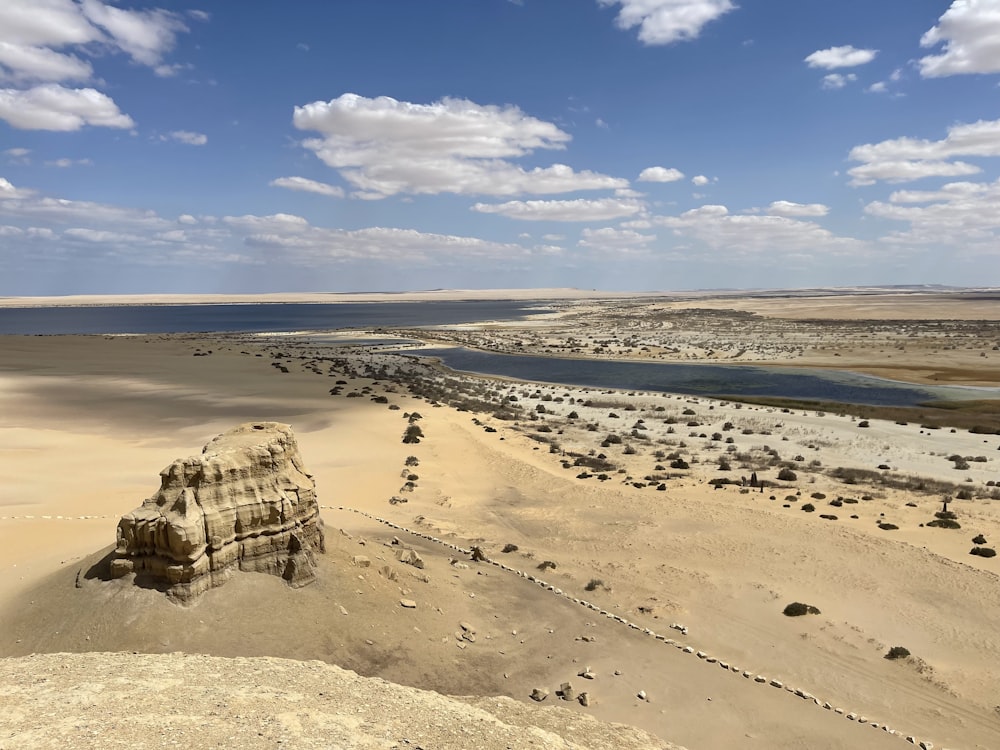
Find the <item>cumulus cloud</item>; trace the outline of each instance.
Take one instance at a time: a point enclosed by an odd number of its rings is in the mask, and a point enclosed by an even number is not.
[[[919,60],[920,73],[925,77],[941,77],[960,74],[991,73],[1000,72],[1000,14],[995,0],[955,0],[939,19],[939,23],[926,32],[921,39],[921,47],[933,48],[943,44],[943,51],[939,54],[928,55]]]
[[[1000,238],[1000,180],[990,183],[956,182],[947,184],[937,191],[900,191],[892,193],[888,202],[874,201],[865,207],[865,213],[879,218],[908,223],[907,229],[891,233],[882,239],[892,243],[924,245],[940,245],[948,247],[979,250],[994,254]]]
[[[198,146],[205,145],[208,140],[207,135],[196,132],[181,130],[171,132],[166,136],[161,136],[162,140],[170,139],[185,144]]]
[[[856,74],[843,74],[833,73],[825,76],[822,80],[822,86],[824,89],[835,90],[842,89],[849,83],[857,80]]]
[[[710,248],[741,253],[800,253],[812,255],[817,252],[844,253],[857,251],[864,246],[856,239],[839,237],[815,223],[782,216],[734,215],[723,205],[706,205],[675,216],[654,217],[654,223],[674,230],[677,235],[698,240]]]
[[[732,0],[597,0],[602,7],[622,6],[615,21],[617,27],[626,31],[639,26],[638,39],[646,45],[663,45],[697,38],[704,26],[736,8]]]
[[[643,210],[643,204],[635,200],[612,198],[590,200],[583,199],[567,200],[545,200],[511,201],[500,204],[491,204],[477,203],[471,209],[481,213],[499,214],[513,219],[537,221],[603,221],[635,215]]]
[[[707,176],[703,175],[697,175],[690,180],[695,185],[701,187],[709,184],[711,181]]]
[[[967,176],[981,171],[979,167],[962,161],[951,161],[959,157],[987,157],[1000,156],[1000,120],[953,125],[944,139],[935,141],[905,137],[857,146],[850,151],[849,158],[862,164],[849,170],[853,186],[870,185],[878,181],[905,182],[931,176]]]
[[[803,204],[781,200],[772,202],[768,208],[767,213],[774,216],[795,217],[819,217],[824,216],[829,212],[829,208],[825,205],[816,203],[812,204]]]
[[[335,197],[339,198],[344,196],[344,190],[340,187],[298,176],[293,176],[289,177],[283,177],[272,180],[269,184],[275,187],[280,187],[296,191],[309,192],[315,193],[331,197]]]
[[[803,60],[811,67],[831,70],[846,67],[854,67],[871,62],[876,56],[879,51],[870,49],[857,49],[850,45],[846,45],[814,51]]]
[[[16,187],[0,176],[0,255],[22,253],[25,239],[46,239],[51,252],[63,259],[126,259],[131,263],[164,265],[215,266],[225,263],[256,263],[276,262],[308,268],[328,268],[328,262],[385,261],[438,268],[445,264],[461,264],[471,259],[505,263],[513,259],[550,256],[564,251],[548,243],[529,246],[517,243],[495,242],[475,237],[420,232],[415,230],[377,226],[354,230],[315,226],[303,217],[291,214],[227,216],[222,217],[181,215],[172,221],[154,212],[120,206],[42,196],[33,191]]]
[[[92,88],[72,89],[56,84],[44,84],[26,90],[10,89],[0,89],[0,118],[16,128],[30,130],[77,131],[86,125],[116,128],[130,128],[134,126],[133,119],[122,113],[110,97]]]
[[[584,229],[581,233],[581,238],[578,243],[579,246],[605,251],[632,252],[639,250],[645,250],[648,244],[656,239],[655,235],[647,235],[628,229],[618,229],[610,227],[596,229]]]
[[[6,100],[5,113],[0,115],[16,128],[73,131],[86,124],[111,127],[132,127],[131,119],[120,113],[111,98],[91,88],[66,89],[60,84],[93,82],[94,72],[91,61],[74,53],[78,50],[91,59],[99,59],[101,54],[123,52],[135,62],[153,68],[158,74],[172,74],[178,67],[163,64],[163,57],[175,47],[177,34],[188,30],[177,14],[161,9],[128,10],[97,0],[4,0],[0,5],[0,80],[17,87],[0,90]],[[30,110],[22,115],[9,112],[22,106]],[[70,105],[66,100],[75,95],[76,102]],[[96,105],[103,114],[92,112]],[[77,111],[82,106],[87,112]]]
[[[388,97],[368,98],[351,93],[326,102],[318,101],[294,109],[293,122],[298,129],[319,132],[321,137],[304,140],[303,144],[358,189],[357,197],[378,198],[404,193],[419,194],[455,193],[460,194],[507,195],[522,193],[547,194],[593,189],[628,188],[627,180],[586,171],[577,172],[562,163],[527,170],[509,160],[528,155],[537,149],[564,149],[571,137],[553,124],[529,116],[515,106],[480,105],[467,100],[446,98],[430,104],[405,103]]]
[[[667,183],[682,180],[685,175],[680,171],[674,168],[665,168],[661,166],[654,166],[642,170],[638,178],[638,181]]]
[[[44,161],[45,166],[64,168],[68,168],[74,166],[89,166],[93,165],[92,160],[85,158],[76,160],[64,157],[62,158]]]

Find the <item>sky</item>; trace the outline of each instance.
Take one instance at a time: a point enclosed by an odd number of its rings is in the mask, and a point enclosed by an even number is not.
[[[1000,285],[1000,0],[390,0],[346,1],[0,0],[0,295],[318,292],[564,287],[620,292],[910,284]]]

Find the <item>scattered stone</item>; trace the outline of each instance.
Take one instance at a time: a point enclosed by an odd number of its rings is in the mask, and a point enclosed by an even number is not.
[[[537,702],[544,701],[548,697],[549,693],[547,690],[540,688],[534,688],[531,693],[530,696],[531,699]]]
[[[556,692],[563,700],[570,701],[575,700],[576,694],[570,682],[565,682],[561,684],[559,691]]]
[[[411,565],[418,569],[423,569],[425,565],[423,560],[415,550],[407,548],[405,549],[398,549],[396,552],[396,559],[405,564]]]
[[[360,555],[356,555],[352,557],[352,563],[357,567],[369,567],[371,564],[371,560],[366,556]]]
[[[578,695],[577,699],[581,706],[586,707],[590,705],[589,692],[582,692]]]
[[[418,606],[415,601],[410,599],[400,599],[400,606],[404,608],[414,609]]]
[[[637,697],[641,700],[646,701],[647,699],[647,695],[645,691],[641,690],[637,693]]]

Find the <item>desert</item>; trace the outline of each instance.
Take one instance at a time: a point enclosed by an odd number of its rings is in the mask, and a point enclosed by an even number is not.
[[[186,657],[175,666],[251,669],[242,659],[295,660],[316,671],[318,662],[478,705],[502,696],[506,723],[535,727],[598,720],[561,737],[566,746],[607,746],[614,726],[631,726],[633,746],[904,747],[990,748],[1000,735],[997,562],[984,554],[1000,538],[995,461],[1000,443],[989,407],[996,330],[991,303],[908,295],[893,318],[874,316],[850,294],[818,294],[802,298],[572,299],[537,294],[547,313],[518,321],[341,332],[338,346],[318,345],[315,333],[3,337],[0,481],[4,489],[0,519],[0,650],[11,670],[56,669],[55,654],[66,654],[64,670],[108,670],[135,651],[138,672],[169,669],[141,661],[183,653],[231,660],[220,664]],[[156,491],[158,472],[241,423],[290,424],[316,493],[326,539],[312,584],[292,589],[279,576],[239,571],[191,603],[104,573],[119,520]],[[648,356],[659,338],[664,356],[700,361],[738,341],[741,320],[754,330],[753,363],[842,367],[933,382],[928,353],[945,351],[934,371],[981,390],[962,410],[920,406],[884,413],[876,406],[761,404],[696,395],[527,382],[451,371],[409,349],[372,345],[381,337],[513,352],[523,349],[610,359]],[[314,747],[323,708],[310,705],[268,723],[267,742],[249,731],[249,747]],[[7,678],[3,735],[10,747],[45,745],[29,719],[41,699]],[[420,726],[405,729],[409,741],[428,747],[462,747],[460,736],[420,739]],[[604,342],[601,352],[569,352],[581,331]],[[792,353],[777,346],[793,329],[811,344]],[[795,618],[782,613],[792,603],[818,611]],[[192,674],[183,683],[212,694],[205,678]],[[947,320],[946,334],[936,339],[928,322]],[[942,309],[968,311],[944,319]]]

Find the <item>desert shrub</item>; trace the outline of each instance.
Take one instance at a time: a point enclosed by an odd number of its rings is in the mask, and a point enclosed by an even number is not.
[[[414,444],[419,443],[424,436],[421,428],[417,425],[411,423],[404,432],[402,440],[403,444]]]
[[[409,467],[414,467],[419,465],[419,460],[416,456],[410,455],[405,459],[405,465]]]
[[[816,607],[799,602],[793,602],[785,607],[783,611],[783,615],[790,617],[802,616],[808,614],[820,614],[820,610]]]
[[[514,552],[518,550],[518,545],[512,543],[508,543],[504,545],[501,551],[504,553],[510,553]]]
[[[676,469],[685,470],[690,468],[689,464],[681,458],[678,458],[673,460],[670,464],[670,468]]]
[[[815,511],[815,509],[814,505],[810,503],[807,503],[801,506],[801,510],[807,512],[811,512]]]
[[[589,592],[595,591],[599,587],[603,587],[605,582],[601,579],[594,578],[589,581],[585,586],[585,590]]]
[[[929,527],[934,527],[948,529],[960,529],[961,527],[957,521],[949,519],[936,519],[926,524]]]
[[[857,426],[860,428],[867,428],[870,426],[868,421],[867,420],[863,420],[859,422]]]
[[[837,520],[838,516],[831,514],[820,514],[820,518],[827,520]]]
[[[813,492],[810,496],[811,498],[819,500],[822,500],[826,498],[825,494],[821,492]]]
[[[980,556],[986,558],[991,558],[997,555],[996,550],[991,548],[985,547],[974,547],[970,552],[970,554]]]
[[[547,569],[554,569],[557,567],[555,562],[550,560],[546,560],[542,562],[536,567],[543,572]]]
[[[981,545],[987,543],[987,540],[981,533],[972,539],[974,544]]]
[[[971,491],[967,489],[960,489],[956,494],[956,499],[961,500],[971,500],[973,496]]]
[[[886,522],[882,522],[877,525],[882,530],[896,530],[900,527],[894,524]]]
[[[792,482],[797,480],[797,476],[795,472],[790,469],[786,467],[780,470],[777,476],[779,481],[785,481]]]
[[[885,659],[894,660],[904,658],[910,656],[910,651],[904,647],[900,646],[893,646],[884,657]]]
[[[731,466],[729,461],[724,458],[720,458],[718,462],[718,467],[719,471],[731,471]]]
[[[393,496],[389,499],[389,503],[393,505],[409,502],[407,499],[397,495],[398,496]]]

